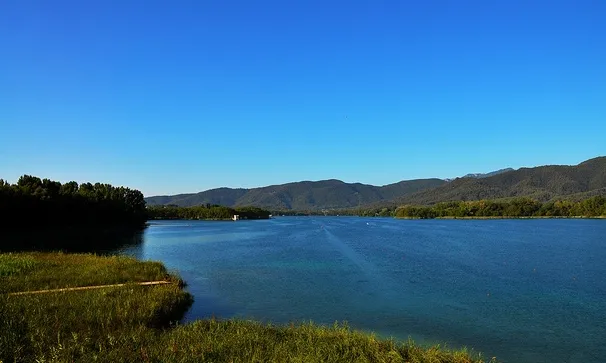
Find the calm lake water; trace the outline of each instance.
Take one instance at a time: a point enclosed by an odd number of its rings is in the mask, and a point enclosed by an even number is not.
[[[422,343],[445,343],[451,347],[467,346],[483,352],[485,357],[497,356],[501,362],[604,362],[606,358],[606,220],[404,220],[345,217],[279,217],[271,220],[227,222],[188,221],[156,221],[145,231],[143,244],[122,251],[140,258],[163,261],[169,268],[178,271],[187,282],[196,300],[186,319],[215,316],[248,318],[279,323],[311,320],[329,325],[336,321],[347,321],[351,327],[401,339],[411,338]]]

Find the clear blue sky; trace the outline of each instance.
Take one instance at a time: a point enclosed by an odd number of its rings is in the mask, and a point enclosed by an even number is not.
[[[136,188],[148,195],[194,192],[221,186],[249,187],[303,180],[339,179],[381,185],[407,179],[456,176],[508,167],[577,163],[606,153],[606,1],[464,1],[283,1],[251,1],[5,0],[0,3],[0,177],[14,182],[24,173],[63,181],[99,181]]]

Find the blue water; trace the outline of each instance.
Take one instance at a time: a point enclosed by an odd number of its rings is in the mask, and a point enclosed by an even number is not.
[[[503,362],[606,362],[606,220],[404,220],[345,217],[283,217],[261,221],[215,222],[199,221],[157,221],[146,230],[143,244],[123,251],[143,259],[160,260],[183,276],[196,300],[186,319],[210,317],[241,317],[281,323],[311,320],[329,325],[336,321],[347,321],[351,327],[401,339],[411,338],[424,344],[441,343],[454,348],[466,346]]]

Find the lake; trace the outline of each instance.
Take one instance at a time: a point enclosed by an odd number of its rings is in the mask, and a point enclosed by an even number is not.
[[[409,338],[423,344],[444,343],[453,348],[464,346],[483,352],[485,357],[497,356],[500,362],[600,362],[606,359],[606,239],[606,220],[397,220],[388,218],[324,217],[280,217],[268,220],[228,222],[193,221],[154,221],[144,234],[142,244],[121,251],[142,259],[160,260],[186,280],[195,302],[187,316],[188,320],[213,316],[224,318],[234,317],[281,323],[311,320],[323,324],[345,321],[353,328],[374,332],[382,337]]]

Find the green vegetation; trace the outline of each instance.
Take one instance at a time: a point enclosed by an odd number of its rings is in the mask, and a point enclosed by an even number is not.
[[[61,292],[12,296],[5,293],[48,287],[62,287],[83,284],[107,284],[124,281],[152,280],[166,276],[166,271],[160,263],[142,262],[123,257],[101,257],[90,255],[76,255],[37,253],[0,255],[0,286],[4,287],[0,299],[0,361],[7,362],[161,362],[243,362],[256,361],[279,362],[310,362],[319,361],[342,362],[443,362],[460,363],[483,362],[481,357],[465,350],[451,351],[438,347],[424,348],[409,342],[400,343],[353,331],[345,325],[326,327],[308,324],[276,326],[247,321],[234,321],[203,320],[185,325],[175,325],[191,303],[191,297],[176,284],[147,287],[131,285],[93,290]],[[44,281],[43,275],[51,276],[55,282]],[[169,276],[175,282],[179,277]]]
[[[162,264],[155,262],[139,262],[129,257],[100,257],[92,255],[52,253],[19,253],[15,254],[0,254],[0,350],[0,361],[9,362],[53,361],[112,361],[119,357],[120,349],[113,349],[118,342],[122,342],[124,350],[128,338],[146,335],[179,319],[191,304],[191,296],[182,290],[180,280],[177,276],[169,275]],[[12,296],[6,293],[78,286],[104,285],[125,282],[149,281],[169,279],[173,284],[149,287],[131,285],[93,290],[58,292]]]
[[[235,215],[239,215],[241,219],[268,219],[271,212],[255,207],[247,207],[231,208],[218,205],[213,205],[207,204],[207,205],[191,207],[165,206],[151,206],[147,208],[148,215],[150,219],[187,219],[191,220],[195,219],[204,220],[225,220],[230,219]]]
[[[3,280],[3,284],[0,288],[0,292],[10,291],[10,288],[7,289],[5,285],[7,280],[6,278],[10,278],[12,276],[22,275],[26,272],[33,269],[36,266],[37,262],[32,256],[24,255],[0,254],[0,277],[6,277]]]
[[[530,198],[517,198],[507,201],[492,201],[488,200],[472,201],[458,201],[439,203],[432,206],[402,206],[396,210],[395,216],[402,218],[419,218],[423,219],[452,217],[457,218],[524,217],[591,217],[606,216],[606,197],[597,196],[577,202],[567,201],[555,201],[543,203]]]
[[[0,276],[2,280],[0,287],[0,293],[4,293],[84,286],[165,280],[171,280],[178,284],[182,283],[174,276],[169,274],[166,269],[161,263],[148,261],[142,262],[130,257],[122,256],[115,256],[101,257],[90,254],[75,254],[30,252],[32,253],[14,253],[0,254]]]
[[[529,197],[495,200],[463,201],[454,201],[438,203],[430,206],[408,205],[397,207],[372,207],[343,209],[296,211],[273,211],[274,215],[299,216],[348,216],[381,217],[418,218],[422,219],[439,218],[504,218],[527,217],[597,217],[606,216],[606,197],[600,196],[595,196],[580,201],[560,200],[546,202],[542,203]]]

